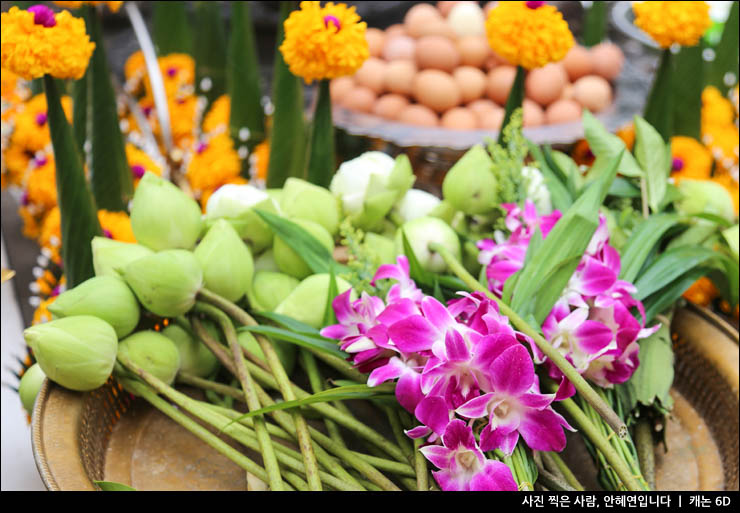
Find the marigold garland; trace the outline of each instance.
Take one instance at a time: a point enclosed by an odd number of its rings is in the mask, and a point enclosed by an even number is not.
[[[489,44],[494,51],[513,65],[521,66],[529,70],[542,67],[548,63],[562,60],[575,42],[567,23],[557,9],[550,5],[540,5],[529,7],[527,2],[499,2],[497,6],[491,10],[486,21],[486,31]]]
[[[685,46],[693,46],[697,44],[704,33],[711,25],[711,20],[709,16],[709,5],[703,1],[646,1],[642,2],[634,2],[632,8],[635,15],[634,24],[648,34],[663,48],[667,48],[674,44]]]
[[[362,22],[354,7],[329,2],[323,7],[317,2],[303,1],[300,5],[300,9],[291,13],[284,23],[285,37],[280,49],[284,59],[292,73],[303,78],[308,84],[315,80],[329,79],[354,74],[369,56],[369,47],[365,37],[366,23]]]
[[[693,138],[684,136],[675,136],[671,138],[671,149],[673,161],[671,171],[671,175],[678,184],[682,178],[687,178],[701,180],[705,180],[710,177],[712,165],[712,158],[710,152],[698,141]]]
[[[35,22],[36,14],[12,6],[9,11],[1,14],[1,33],[0,58],[2,68],[7,69],[28,80],[41,77],[46,74],[63,79],[80,79],[84,74],[95,47],[86,32],[84,19],[73,17],[68,11],[53,14],[51,18],[53,25],[46,19],[44,24]]]
[[[222,95],[213,102],[209,111],[204,118],[202,129],[203,133],[210,134],[220,133],[226,131],[228,128],[230,120],[230,113],[231,103],[229,95]]]

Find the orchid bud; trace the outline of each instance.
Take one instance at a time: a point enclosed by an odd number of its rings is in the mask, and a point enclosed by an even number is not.
[[[251,289],[248,293],[248,297],[251,308],[258,311],[272,311],[297,287],[300,282],[295,278],[283,273],[267,271],[262,271],[255,274]]]
[[[393,265],[396,261],[396,253],[395,244],[393,240],[387,237],[371,232],[366,232],[363,244],[363,248],[373,259],[377,265],[388,264]]]
[[[169,181],[161,178],[151,172],[147,172],[140,181],[135,192],[131,209],[131,224],[134,235],[139,243],[157,251],[167,249],[181,248],[190,249],[194,246],[202,231],[201,209],[195,201]]]
[[[244,295],[251,284],[254,272],[254,265],[251,253],[230,223],[220,218],[212,225],[193,253],[203,271],[204,286],[213,292],[233,302],[239,301]]]
[[[138,324],[140,316],[139,306],[136,297],[126,284],[120,277],[112,276],[99,276],[87,280],[75,287],[64,292],[55,299],[48,309],[57,319],[77,315],[89,315],[100,318],[110,324],[114,329],[118,338],[122,338],[131,333]]]
[[[136,296],[145,308],[155,314],[164,317],[174,317],[184,314],[194,305],[196,295],[203,286],[203,273],[196,258],[191,252],[184,250],[165,250],[146,257],[141,258],[127,265],[123,270],[123,278],[134,292]]]
[[[315,274],[304,279],[275,309],[276,313],[285,315],[318,329],[322,327],[330,283],[330,274]],[[337,296],[351,288],[350,284],[341,278],[335,276],[337,287]],[[357,298],[353,291],[353,299]]]
[[[93,264],[96,276],[107,276],[105,275],[119,276],[118,271],[124,267],[129,263],[142,257],[152,255],[153,251],[146,247],[141,245],[116,241],[105,237],[95,236],[91,243],[93,258]]]
[[[297,178],[287,178],[282,193],[280,208],[285,217],[311,221],[319,224],[328,231],[331,236],[337,233],[340,220],[339,208],[336,199],[328,190]]]
[[[397,254],[404,254],[404,248],[402,236],[404,232],[417,260],[424,269],[433,272],[440,272],[445,270],[447,266],[442,257],[429,249],[429,244],[436,242],[448,249],[456,259],[461,260],[461,249],[459,239],[454,230],[442,220],[431,217],[424,217],[405,223],[398,231],[396,237],[396,248]]]
[[[119,343],[118,353],[128,358],[133,363],[162,381],[169,385],[173,382],[180,368],[180,355],[177,347],[174,342],[167,337],[154,331],[141,331],[129,336]]]
[[[22,404],[24,408],[29,415],[33,414],[34,403],[46,377],[38,362],[27,369],[21,378],[18,389],[18,393]]]
[[[218,219],[223,219],[229,222],[235,229],[238,234],[251,248],[255,255],[271,245],[273,240],[273,231],[261,217],[256,213],[258,209],[277,214],[277,204],[266,192],[248,184],[242,185],[228,184],[220,187],[210,196],[206,206],[205,222],[208,227]]]
[[[254,268],[255,272],[266,271],[279,272],[279,269],[275,261],[274,256],[274,252],[272,248],[269,248],[257,257],[254,262]]]
[[[288,375],[292,374],[295,367],[296,357],[296,346],[292,344],[271,339],[268,339],[271,343],[283,367]],[[253,335],[248,331],[243,330],[238,333],[237,339],[239,344],[245,349],[259,358],[266,361],[266,358],[262,350],[260,345]]]
[[[171,324],[160,332],[175,344],[179,353],[180,361],[180,371],[199,377],[206,377],[211,375],[217,368],[219,364],[216,357],[205,344],[191,335],[188,331],[175,324]]]
[[[297,278],[302,279],[312,274],[312,270],[300,255],[294,251],[289,243],[283,240],[280,236],[276,235],[273,248],[274,258],[279,270],[284,273]],[[334,248],[334,243],[331,234],[321,225],[308,220],[298,219],[291,219],[294,223],[298,225],[311,235],[331,253]]]
[[[712,214],[720,216],[730,221],[735,220],[735,213],[732,198],[727,190],[720,184],[707,180],[682,179],[678,185],[679,189],[683,196],[676,204],[676,207],[679,212],[687,215],[706,214]]]
[[[418,189],[409,189],[398,204],[396,205],[395,209],[402,221],[405,222],[430,215],[440,204],[441,200],[432,194]]]
[[[25,339],[41,368],[49,379],[68,389],[79,391],[87,391],[100,387],[106,382],[112,371],[115,363],[118,346],[118,340],[114,329],[111,325],[96,317],[84,315],[62,318],[27,328],[24,332]]]
[[[442,187],[444,199],[456,209],[471,215],[485,213],[493,209],[497,203],[497,181],[492,170],[493,162],[484,148],[480,145],[475,145],[450,169],[444,179]]]

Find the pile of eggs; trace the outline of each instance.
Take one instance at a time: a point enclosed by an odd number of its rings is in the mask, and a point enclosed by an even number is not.
[[[488,43],[485,32],[485,18],[491,3],[483,9],[475,2],[443,1],[435,6],[423,3],[414,5],[406,14],[403,23],[390,26],[385,31],[375,28],[367,28],[366,35],[371,56],[352,77],[341,77],[331,81],[331,96],[334,103],[350,110],[368,113],[399,122],[419,126],[437,126],[459,130],[499,130],[504,116],[504,106],[516,74],[516,68],[494,54]],[[575,45],[563,60],[528,72],[525,83],[526,97],[523,104],[523,122],[525,127],[571,122],[579,119],[583,106],[596,113],[611,105],[613,95],[610,83],[620,74],[625,55],[613,43],[603,43],[589,49]]]

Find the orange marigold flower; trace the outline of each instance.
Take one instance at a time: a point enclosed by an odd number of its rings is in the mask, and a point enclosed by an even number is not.
[[[735,116],[734,108],[731,102],[721,94],[719,90],[713,86],[707,86],[702,93],[702,103],[701,120],[703,125],[724,125],[733,123]]]
[[[9,11],[1,14],[1,35],[0,54],[1,66],[28,80],[41,77],[46,74],[63,79],[80,79],[84,74],[96,45],[90,41],[85,29],[84,19],[74,17],[67,10],[55,14],[46,7],[39,5],[30,9],[39,8],[34,11],[21,10],[12,6]]]
[[[15,121],[10,143],[12,145],[18,145],[26,151],[34,152],[42,150],[51,142],[48,121],[46,97],[44,93],[41,93],[28,100],[19,111],[15,118]],[[72,113],[72,101],[70,97],[64,96],[61,101],[63,109],[68,120],[71,121]]]
[[[693,46],[697,44],[704,33],[711,25],[711,20],[709,16],[709,5],[703,1],[646,1],[642,2],[633,2],[632,7],[635,17],[635,25],[644,31],[663,48],[667,48],[674,44],[686,46]]]
[[[55,295],[41,301],[39,305],[36,308],[34,312],[32,321],[32,325],[34,325],[51,321],[54,318],[48,308],[56,299],[58,296]]]
[[[283,57],[291,72],[310,83],[314,80],[330,79],[354,74],[369,56],[369,47],[365,37],[366,23],[362,22],[354,7],[349,7],[331,2],[322,7],[319,2],[302,1],[299,10],[293,11],[284,23],[284,40],[280,47]]]
[[[127,143],[125,149],[128,163],[131,169],[134,181],[134,187],[137,187],[139,181],[147,171],[149,171],[159,176],[163,175],[161,166],[154,161],[147,153],[139,149],[131,143]]]
[[[702,277],[691,285],[683,294],[683,297],[692,303],[702,306],[706,306],[710,304],[712,300],[719,296],[719,292],[709,278]]]
[[[220,134],[206,141],[198,141],[187,167],[186,175],[191,187],[197,194],[207,190],[212,190],[239,176],[241,169],[241,164],[238,154],[233,147],[233,142],[228,134]]]
[[[71,9],[76,9],[80,8],[84,4],[89,4],[94,6],[103,5],[107,5],[110,10],[115,13],[122,7],[123,1],[55,1],[53,2],[61,7]]]
[[[591,166],[595,160],[595,156],[591,150],[588,143],[585,139],[581,139],[575,144],[571,153],[571,156],[575,162],[579,165]]]
[[[489,44],[494,51],[513,65],[521,66],[529,70],[542,67],[549,63],[562,60],[575,42],[567,23],[556,8],[543,2],[500,2],[489,13],[486,22],[486,31]]]
[[[712,166],[712,156],[705,146],[693,138],[684,136],[673,136],[671,140],[672,163],[671,176],[675,179],[677,183],[684,178],[688,178],[700,180],[704,180],[709,178]]]
[[[267,177],[267,173],[269,165],[270,150],[269,141],[265,140],[256,146],[250,158],[250,164],[252,165],[251,174],[252,177],[260,181],[265,181]]]
[[[216,132],[222,132],[228,130],[230,119],[230,113],[231,103],[229,95],[223,95],[213,102],[209,111],[204,118],[202,129],[203,133],[208,134],[213,134]]]
[[[635,137],[635,132],[634,125],[631,123],[617,130],[616,135],[623,140],[628,151],[632,151],[634,145]]]
[[[61,262],[61,216],[59,207],[55,206],[45,215],[41,224],[41,231],[39,235],[38,242],[41,247],[48,249],[51,255],[51,259],[55,262]]]
[[[129,216],[124,212],[113,212],[105,210],[98,210],[98,219],[104,235],[117,241],[135,243],[137,242],[133,233]]]
[[[48,210],[54,208],[57,204],[56,172],[54,159],[52,155],[47,155],[35,159],[36,168],[30,173],[27,183],[26,193],[24,200],[43,210]]]
[[[738,181],[734,180],[729,172],[721,171],[712,178],[712,180],[725,188],[729,193],[733,200],[735,215],[737,216],[740,212],[740,193]]]

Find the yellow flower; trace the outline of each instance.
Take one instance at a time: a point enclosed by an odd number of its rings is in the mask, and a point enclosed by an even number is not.
[[[513,65],[521,66],[529,70],[542,67],[548,63],[562,60],[574,43],[573,36],[561,14],[554,6],[546,5],[542,2],[499,2],[497,6],[490,11],[486,23],[486,31],[489,44],[494,51]]]
[[[737,216],[740,212],[740,190],[738,181],[734,179],[730,173],[725,171],[719,171],[711,180],[724,187],[729,193],[733,200],[735,215]]]
[[[55,262],[61,262],[61,216],[59,207],[57,205],[45,215],[41,224],[41,231],[38,240],[40,246],[47,249],[51,255],[51,259]]]
[[[13,132],[11,136],[11,145],[18,145],[26,151],[34,152],[42,150],[51,142],[48,123],[47,106],[45,94],[41,93],[33,97],[25,103],[23,107],[16,116]],[[72,101],[70,97],[66,96],[61,99],[63,109],[68,120],[71,121],[72,111]]]
[[[323,7],[317,2],[303,1],[300,5],[300,10],[293,11],[284,23],[285,38],[279,49],[291,72],[310,83],[314,80],[330,79],[354,74],[369,56],[369,47],[365,37],[366,23],[361,21],[354,8],[330,2]]]
[[[147,171],[151,172],[159,176],[162,174],[162,169],[147,153],[139,149],[131,143],[127,143],[125,149],[128,163],[131,168],[134,181],[134,187],[137,187],[139,181]]]
[[[253,173],[250,175],[260,181],[264,182],[266,180],[269,163],[270,150],[269,141],[265,140],[257,145],[254,149],[250,161],[253,165]]]
[[[55,1],[53,2],[61,7],[71,9],[76,9],[80,8],[84,4],[89,4],[95,6],[101,5],[103,4],[107,5],[110,10],[115,13],[122,7],[123,1]]]
[[[702,140],[707,147],[711,150],[712,155],[720,168],[729,171],[738,165],[738,140],[740,135],[738,131],[738,127],[731,123],[723,125],[715,124],[706,125],[702,126]]]
[[[132,230],[130,218],[125,212],[113,212],[105,210],[98,210],[98,219],[104,235],[118,241],[124,242],[137,243]]]
[[[39,10],[35,13],[11,7],[9,11],[1,13],[1,37],[0,54],[1,66],[28,80],[41,77],[46,74],[59,78],[80,79],[84,74],[95,47],[86,33],[84,20],[72,16],[68,11],[39,17]]]
[[[238,154],[234,149],[232,139],[226,134],[220,134],[207,141],[200,141],[196,143],[196,147],[188,164],[186,174],[191,188],[197,193],[214,189],[224,184],[229,180],[239,176],[241,169],[241,164]]]
[[[203,133],[208,134],[213,134],[217,132],[221,133],[227,130],[230,122],[230,97],[227,95],[223,95],[214,101],[209,111],[205,117],[202,126]]]
[[[126,79],[126,88],[129,93],[134,94],[138,93],[143,79],[146,74],[146,62],[142,51],[139,50],[128,57],[124,65],[124,75]]]
[[[702,180],[708,179],[711,173],[712,161],[712,156],[705,146],[693,138],[684,136],[675,136],[671,138],[671,148],[673,160],[671,174],[677,183],[684,178],[688,178]]]
[[[26,180],[30,162],[33,157],[33,153],[28,152],[20,145],[11,143],[7,149],[3,154],[4,166],[3,176],[4,180],[4,186],[11,185],[24,187]]]
[[[173,99],[191,94],[195,78],[195,64],[193,58],[186,54],[174,53],[158,58],[158,62],[163,80],[166,95],[169,99]],[[142,51],[137,51],[129,56],[124,66],[124,74],[126,78],[126,88],[129,93],[134,94],[139,93],[143,82],[146,91],[145,96],[152,97],[151,86],[147,72],[145,60]]]
[[[710,279],[703,277],[692,284],[683,294],[683,297],[692,303],[702,306],[707,306],[715,298],[720,294]]]
[[[54,208],[57,204],[57,193],[55,171],[56,173],[55,164],[53,156],[46,156],[35,159],[36,167],[30,174],[27,182],[26,195],[26,200],[35,206],[45,211]]]
[[[701,112],[702,124],[711,125],[709,124],[722,125],[733,124],[735,113],[731,102],[723,96],[718,89],[712,86],[707,86],[702,93],[702,110]]]
[[[6,122],[23,101],[27,99],[29,92],[26,82],[10,70],[2,69],[0,84],[1,89],[2,107],[2,119]]]
[[[36,216],[28,206],[21,206],[18,211],[22,221],[23,221],[23,225],[22,232],[24,236],[30,239],[37,239],[41,233],[41,226]]]
[[[48,308],[54,301],[58,296],[55,295],[48,298],[49,299],[42,300],[35,310],[33,315],[32,324],[33,325],[39,324],[51,321],[54,318]]]
[[[709,16],[709,5],[703,1],[646,1],[644,2],[634,2],[632,8],[635,15],[634,24],[648,34],[663,48],[667,48],[674,44],[686,46],[693,46],[697,44],[704,33],[711,25],[711,20]]]

